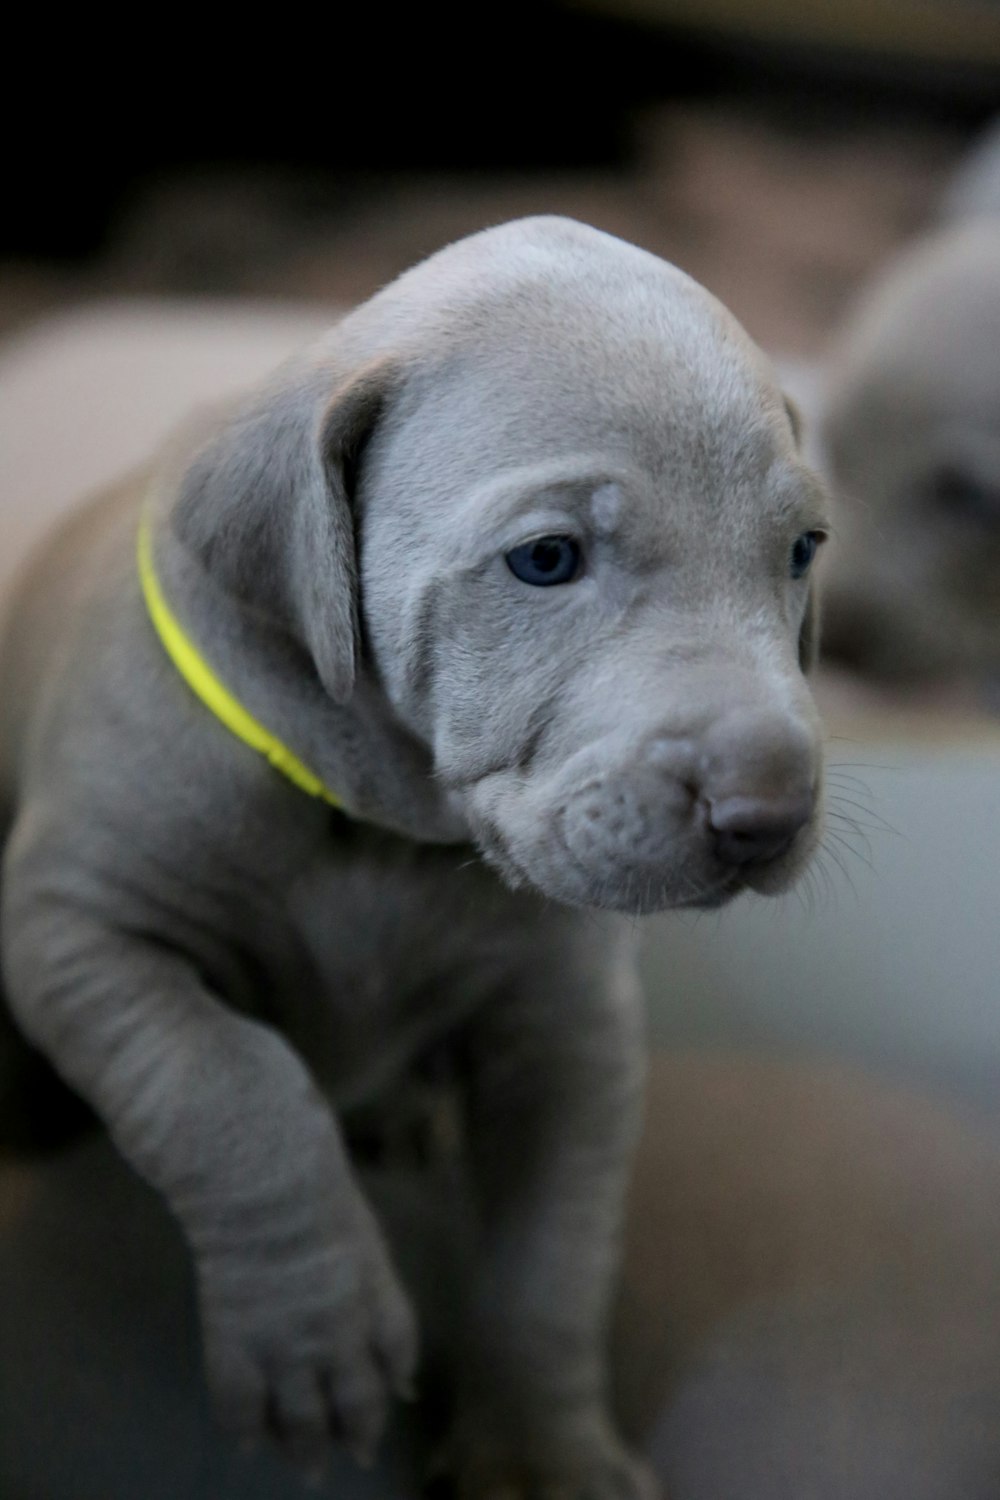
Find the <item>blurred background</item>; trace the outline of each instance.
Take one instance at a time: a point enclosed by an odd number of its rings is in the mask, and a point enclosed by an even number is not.
[[[646,245],[704,280],[766,345],[799,354],[817,351],[865,274],[934,216],[937,190],[999,101],[1000,21],[993,0],[657,0],[513,0],[500,12],[353,4],[232,35],[160,25],[154,35],[61,33],[57,56],[7,99],[9,141],[0,267],[0,320],[8,330],[64,300],[122,292],[356,300],[441,243],[496,220],[542,209],[570,213]]]
[[[193,404],[243,386],[418,258],[465,233],[524,213],[568,213],[675,261],[721,298],[776,361],[805,418],[807,446],[836,493],[838,520],[825,562],[830,647],[815,684],[829,730],[830,832],[804,888],[778,903],[746,900],[720,916],[656,918],[643,931],[654,1055],[649,1115],[636,1179],[617,1347],[621,1409],[678,1500],[996,1500],[1000,1488],[1000,179],[1000,0],[515,0],[501,8],[348,6],[244,18],[238,30],[158,13],[138,22],[25,20],[24,75],[6,94],[8,159],[0,236],[0,588],[46,524],[88,489],[143,458]],[[214,1435],[201,1394],[186,1260],[161,1210],[95,1138],[42,1157],[0,1148],[0,1494],[7,1500],[294,1496],[301,1487],[275,1458],[236,1458]],[[345,1467],[330,1482],[348,1496],[409,1494],[413,1483],[398,1461],[361,1478]]]

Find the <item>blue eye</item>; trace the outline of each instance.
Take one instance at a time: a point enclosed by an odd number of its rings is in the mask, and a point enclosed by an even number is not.
[[[802,534],[797,538],[791,549],[789,567],[792,579],[800,579],[807,573],[814,559],[818,547],[823,538],[823,533],[811,531]]]
[[[565,536],[544,536],[514,548],[506,554],[506,562],[512,573],[523,582],[537,586],[550,586],[568,583],[579,573],[582,558],[580,546],[573,538]]]

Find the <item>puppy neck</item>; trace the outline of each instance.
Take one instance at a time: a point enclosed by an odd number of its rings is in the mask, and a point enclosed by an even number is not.
[[[206,716],[215,716],[235,738],[268,760],[275,776],[293,784],[302,794],[333,806],[360,823],[368,823],[423,843],[467,843],[469,832],[446,791],[435,782],[428,751],[394,720],[379,692],[362,671],[350,703],[341,706],[330,701],[300,645],[260,613],[223,593],[174,534],[166,517],[158,518],[153,500],[143,510],[137,537],[137,563],[145,606],[167,655],[193,692]]]

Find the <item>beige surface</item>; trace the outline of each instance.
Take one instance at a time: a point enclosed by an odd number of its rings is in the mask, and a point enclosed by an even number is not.
[[[886,1082],[865,1070],[800,1058],[783,1063],[722,1052],[684,1051],[657,1058],[651,1073],[646,1130],[635,1173],[617,1346],[622,1405],[648,1440],[674,1500],[986,1500],[1000,1492],[1000,1137],[980,1121],[961,1123],[933,1092]]]
[[[51,522],[89,492],[143,462],[193,408],[248,387],[335,320],[335,313],[317,304],[299,308],[261,304],[144,299],[119,301],[50,314],[0,346],[0,457],[4,492],[0,508],[0,592],[26,551]]]

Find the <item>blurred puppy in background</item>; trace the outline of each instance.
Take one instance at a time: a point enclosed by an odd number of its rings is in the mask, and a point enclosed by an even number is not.
[[[824,460],[842,506],[830,558],[824,620],[824,649],[829,657],[885,678],[965,677],[994,688],[1000,676],[1000,134],[995,130],[951,185],[943,203],[948,221],[894,262],[865,294],[834,351],[820,426]]]

